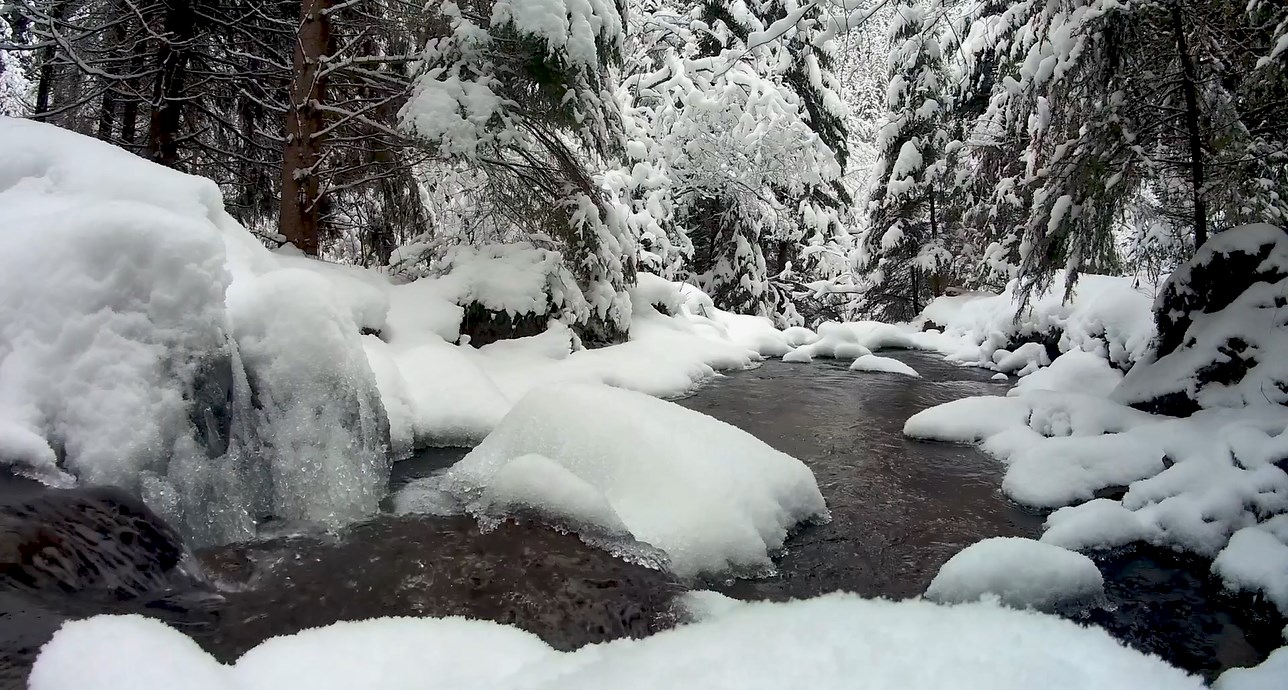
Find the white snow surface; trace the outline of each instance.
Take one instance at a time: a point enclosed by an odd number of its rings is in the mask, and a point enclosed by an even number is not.
[[[422,492],[429,488],[454,496],[480,517],[503,518],[507,509],[518,504],[549,516],[574,520],[560,526],[612,533],[624,527],[637,540],[666,551],[674,571],[682,577],[733,571],[749,575],[772,572],[771,554],[780,548],[789,530],[803,521],[827,519],[827,510],[811,471],[804,464],[730,425],[666,401],[602,385],[562,384],[533,389],[510,411],[491,434],[465,458],[440,475],[413,482],[407,491]],[[417,508],[404,502],[403,509]]]
[[[1048,690],[1200,690],[1203,681],[1122,645],[1103,631],[1035,612],[1012,610],[988,602],[945,607],[923,601],[866,600],[845,593],[782,603],[751,603],[721,607],[703,620],[639,640],[626,639],[567,652],[553,650],[531,634],[494,623],[457,618],[383,619],[340,623],[266,641],[229,666],[219,664],[185,636],[158,621],[137,616],[104,616],[66,623],[40,653],[31,676],[30,690],[279,690],[283,688],[413,690],[541,690],[693,688],[753,690],[807,687],[819,690],[863,688],[874,690],[1031,690],[1037,680]]]
[[[1209,409],[1183,419],[1151,415],[1115,402],[1106,397],[1119,374],[1077,349],[1061,356],[1048,368],[1021,380],[1008,397],[977,397],[958,400],[920,412],[905,423],[904,433],[911,437],[957,442],[975,442],[1007,466],[1002,490],[1015,500],[1036,507],[1058,509],[1047,521],[1043,542],[1075,549],[1113,548],[1138,540],[1214,558],[1237,531],[1288,511],[1288,474],[1274,464],[1288,456],[1288,408],[1272,405]],[[1098,490],[1127,487],[1122,500],[1093,499]]]
[[[1094,562],[1086,556],[1057,546],[1019,537],[997,537],[983,540],[962,550],[944,564],[926,591],[926,598],[943,603],[975,601],[987,596],[996,596],[1004,604],[1015,607],[1045,609],[1062,604],[1088,604],[1103,596],[1103,577]]]

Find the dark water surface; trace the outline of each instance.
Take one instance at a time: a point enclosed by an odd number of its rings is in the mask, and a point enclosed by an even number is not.
[[[901,375],[850,372],[846,365],[826,360],[806,365],[770,360],[758,369],[718,379],[679,403],[737,426],[805,462],[813,471],[833,516],[830,524],[807,527],[788,539],[778,563],[779,576],[758,580],[709,583],[710,587],[737,598],[784,600],[843,590],[871,597],[905,598],[921,595],[944,562],[962,548],[991,536],[1039,537],[1044,516],[1019,507],[1001,494],[1002,465],[971,446],[913,441],[901,435],[904,420],[930,406],[973,395],[1004,395],[1012,383],[992,381],[992,372],[953,365],[934,355],[915,352],[881,352],[913,366],[924,378],[910,379]],[[1118,639],[1210,679],[1229,667],[1256,665],[1281,644],[1282,620],[1247,601],[1226,596],[1203,562],[1146,548],[1094,555],[1106,579],[1107,607],[1067,613],[1070,618],[1105,628]]]
[[[840,589],[868,596],[903,598],[920,595],[945,561],[962,548],[988,536],[1036,536],[1044,519],[1019,509],[1002,496],[999,464],[971,447],[909,440],[901,434],[905,419],[936,404],[974,395],[1004,395],[1010,385],[989,380],[992,372],[954,366],[937,357],[918,353],[887,353],[917,368],[922,380],[899,375],[849,372],[847,364],[826,360],[806,365],[770,360],[755,370],[718,379],[679,404],[731,423],[805,462],[812,469],[833,516],[829,524],[808,527],[787,542],[779,577],[713,586],[735,598],[780,599],[811,597]]]
[[[126,597],[68,590],[65,586],[8,588],[0,567],[0,690],[21,689],[33,655],[63,620],[108,612],[138,612],[158,617],[191,635],[221,660],[229,661],[266,638],[336,621],[395,615],[467,615],[517,624],[563,649],[617,637],[644,635],[671,624],[669,600],[684,587],[663,573],[622,562],[567,535],[530,524],[508,525],[484,534],[469,518],[383,515],[334,535],[280,527],[275,538],[198,552],[209,582],[177,591],[171,586]],[[782,600],[844,590],[872,597],[906,598],[921,595],[942,564],[961,548],[991,536],[1038,536],[1044,517],[1017,507],[1000,493],[1002,466],[971,447],[907,440],[901,433],[904,420],[924,408],[970,395],[1004,395],[1010,383],[991,381],[991,372],[955,366],[921,352],[885,352],[917,369],[924,378],[850,371],[841,363],[787,364],[773,360],[756,369],[719,378],[678,403],[735,425],[810,465],[832,512],[831,523],[807,527],[790,537],[777,561],[779,574],[765,579],[697,583],[738,598]],[[1108,607],[1069,614],[1075,619],[1103,627],[1129,644],[1211,678],[1224,668],[1256,664],[1278,645],[1282,623],[1248,601],[1228,597],[1206,573],[1206,565],[1170,554],[1139,550],[1096,556],[1106,578]],[[464,449],[433,449],[395,466],[390,491],[449,466],[465,454]],[[0,514],[6,501],[27,501],[36,489],[24,484],[6,485],[0,476]]]

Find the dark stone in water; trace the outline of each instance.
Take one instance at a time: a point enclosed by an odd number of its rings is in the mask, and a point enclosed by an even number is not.
[[[385,516],[346,529],[338,538],[289,537],[267,542],[233,545],[198,553],[212,579],[227,590],[218,625],[210,631],[196,631],[197,641],[223,661],[230,661],[266,639],[340,621],[386,616],[462,616],[513,625],[536,634],[554,647],[566,650],[623,637],[639,638],[673,625],[669,605],[681,588],[668,574],[625,562],[583,543],[574,535],[559,533],[537,525],[508,523],[484,533],[470,517]]]
[[[179,535],[137,499],[118,489],[104,487],[87,489],[47,490],[0,499],[0,590],[75,593],[95,592],[126,600],[171,585],[185,552]]]
[[[183,567],[186,552],[178,534],[137,499],[115,488],[56,490],[0,473],[0,690],[24,689],[28,670],[40,648],[65,620],[103,613],[143,613],[176,622],[194,618],[193,614],[211,601],[210,594],[201,594],[199,582]]]

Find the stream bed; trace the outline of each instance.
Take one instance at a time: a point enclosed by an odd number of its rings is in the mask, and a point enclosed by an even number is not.
[[[571,648],[617,637],[646,635],[674,624],[669,598],[687,588],[710,588],[740,599],[786,600],[845,589],[869,597],[906,598],[920,595],[945,561],[962,548],[989,536],[1039,536],[1044,517],[1013,504],[1000,492],[1002,466],[972,447],[909,440],[901,434],[904,420],[924,408],[971,395],[1004,395],[1011,383],[991,380],[991,372],[954,366],[933,355],[913,352],[884,352],[918,369],[923,378],[850,372],[842,363],[787,364],[773,359],[755,369],[718,378],[677,403],[740,427],[812,467],[833,519],[793,533],[776,561],[778,574],[762,579],[680,583],[662,573],[619,561],[566,535],[532,525],[510,525],[482,534],[469,518],[383,515],[335,534],[283,531],[277,537],[197,552],[204,580],[129,599],[54,590],[0,592],[0,690],[21,689],[33,655],[63,620],[107,612],[136,612],[161,618],[191,636],[226,663],[266,638],[336,621],[395,615],[464,615],[512,623],[536,633],[558,648]],[[1246,601],[1229,597],[1206,573],[1206,565],[1170,554],[1138,549],[1094,556],[1106,577],[1107,605],[1098,609],[1064,612],[1073,619],[1104,628],[1125,642],[1210,679],[1227,667],[1255,665],[1279,645],[1281,624]],[[390,489],[441,470],[465,455],[466,449],[430,449],[394,467]],[[0,481],[0,502],[26,498]]]

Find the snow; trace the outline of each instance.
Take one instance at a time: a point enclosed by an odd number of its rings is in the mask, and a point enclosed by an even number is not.
[[[1159,538],[1159,529],[1148,522],[1139,514],[1124,507],[1120,501],[1103,498],[1099,498],[1084,503],[1059,509],[1047,517],[1040,541],[1075,551],[1100,550],[1109,550],[1139,541],[1150,542]]]
[[[859,335],[845,323],[829,322],[820,325],[817,331],[818,339],[811,343],[798,347],[783,357],[784,362],[807,363],[818,357],[838,359],[852,359],[871,354],[871,350],[860,343]]]
[[[635,539],[666,551],[674,571],[683,577],[731,571],[750,575],[772,572],[771,554],[780,548],[789,530],[803,521],[827,519],[827,510],[812,473],[802,463],[736,428],[677,405],[641,394],[599,385],[563,384],[534,389],[522,398],[483,442],[445,473],[412,484],[413,492],[432,488],[456,497],[476,514],[499,519],[494,510],[519,503],[546,514],[570,516],[608,533],[624,525]],[[532,465],[557,464],[564,471],[545,473]],[[498,493],[506,500],[498,503],[487,498]]]
[[[602,492],[559,463],[540,455],[528,454],[514,458],[503,465],[491,476],[473,510],[480,514],[494,516],[521,515],[532,510],[554,524],[583,533],[588,530],[613,537],[629,536],[630,532]]]
[[[1051,282],[1053,287],[1031,298],[1025,311],[1020,310],[1019,283],[1013,280],[1001,294],[977,292],[936,298],[921,314],[917,325],[933,325],[939,334],[922,333],[916,337],[921,347],[938,351],[954,361],[1010,373],[1031,374],[1045,364],[1046,352],[1039,353],[1036,342],[1024,342],[1015,350],[1009,349],[1012,343],[1055,332],[1058,336],[1057,346],[1061,353],[1077,350],[1095,354],[1119,367],[1126,367],[1146,357],[1155,331],[1152,313],[1154,286],[1137,285],[1134,278],[1085,274],[1080,277],[1071,301],[1064,301],[1064,276],[1056,275]]]
[[[1013,607],[1046,609],[1060,604],[1090,603],[1103,595],[1103,577],[1092,560],[1084,555],[1042,542],[1018,537],[997,537],[983,540],[964,549],[944,564],[926,591],[926,597],[934,601],[949,603],[975,601],[989,595],[996,595],[1002,603]]]
[[[981,603],[945,607],[922,601],[891,602],[835,593],[815,599],[782,603],[751,603],[728,606],[700,621],[638,640],[621,640],[568,652],[555,651],[531,634],[498,624],[457,618],[385,619],[340,623],[266,641],[229,666],[220,665],[182,634],[156,621],[136,616],[101,617],[67,623],[42,650],[31,676],[30,690],[172,690],[265,690],[305,686],[313,690],[376,688],[387,690],[518,688],[525,690],[597,688],[765,688],[806,687],[823,690],[855,687],[856,678],[872,689],[955,687],[967,690],[1029,690],[1037,679],[1050,690],[1199,690],[1203,681],[1122,645],[1103,631],[1042,614]]]
[[[858,357],[850,366],[850,371],[877,372],[894,373],[919,378],[920,374],[910,366],[898,360],[869,354]]]
[[[1281,515],[1266,523],[1241,529],[1231,537],[1228,544],[1217,556],[1212,565],[1212,572],[1223,580],[1227,588],[1236,591],[1248,591],[1259,592],[1284,615],[1288,617],[1288,515]]]
[[[1275,651],[1260,665],[1250,668],[1236,668],[1230,669],[1221,674],[1213,685],[1213,690],[1280,690],[1284,684],[1284,679],[1288,677],[1288,645]]]

